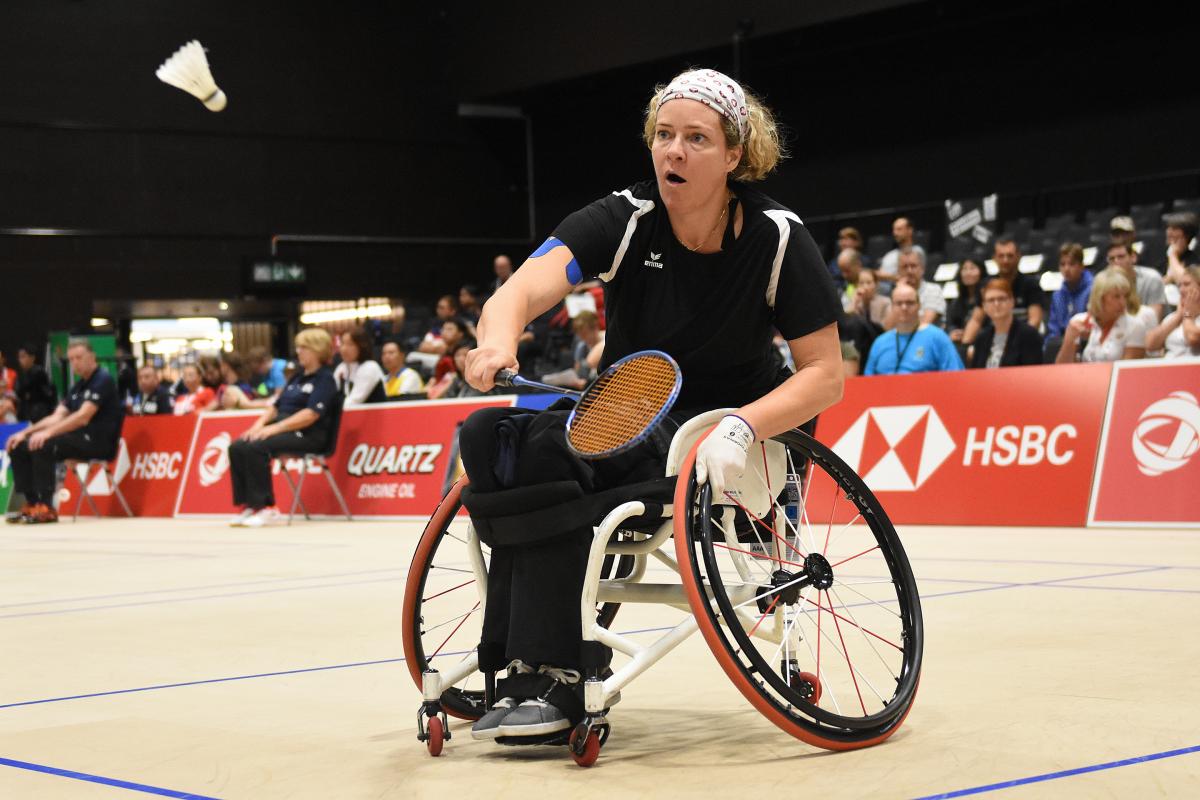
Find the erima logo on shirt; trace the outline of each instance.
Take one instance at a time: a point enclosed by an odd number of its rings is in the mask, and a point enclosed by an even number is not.
[[[662,269],[663,266],[660,259],[661,259],[662,253],[654,253],[652,250],[649,254],[651,259],[643,261],[644,266],[650,267],[658,269]]]

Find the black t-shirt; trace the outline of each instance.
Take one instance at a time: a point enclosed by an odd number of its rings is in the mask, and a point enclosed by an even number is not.
[[[771,350],[775,328],[788,340],[805,336],[836,321],[840,308],[831,277],[809,232],[795,214],[748,185],[730,184],[743,208],[742,234],[734,239],[735,203],[731,207],[721,252],[710,254],[691,253],[676,240],[654,181],[646,181],[601,199],[566,217],[552,235],[570,249],[580,269],[572,278],[599,278],[605,282],[606,337],[602,368],[640,349],[660,349],[679,361],[684,381],[676,408],[688,410],[746,405],[767,393],[780,383],[779,368]]]
[[[125,409],[118,396],[116,384],[109,372],[102,367],[97,367],[89,379],[79,379],[69,390],[62,403],[71,414],[79,410],[86,401],[97,405],[97,410],[89,423],[80,430],[94,441],[103,442],[114,442],[119,432]]]
[[[277,416],[276,421],[286,419],[302,409],[311,409],[319,415],[319,419],[310,427],[313,432],[327,430],[329,422],[328,410],[338,391],[332,370],[328,367],[322,366],[315,372],[307,375],[297,372],[285,386],[276,403]]]
[[[15,391],[18,401],[18,419],[34,423],[53,412],[57,399],[57,393],[46,372],[40,365],[34,364],[31,368],[20,373],[16,382]]]
[[[144,395],[139,392],[132,397],[131,413],[138,416],[149,415],[168,414],[172,413],[172,402],[167,388],[160,385],[149,395]]]
[[[1047,304],[1046,297],[1039,284],[1038,276],[1018,272],[1011,280],[1014,298],[1014,317],[1025,322],[1028,318],[1028,309],[1035,305],[1040,306],[1045,311]]]

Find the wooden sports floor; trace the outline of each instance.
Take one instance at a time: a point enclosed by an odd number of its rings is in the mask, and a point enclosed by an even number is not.
[[[562,748],[508,748],[471,740],[465,723],[454,722],[442,758],[431,758],[414,736],[419,695],[402,662],[400,611],[405,576],[420,524],[309,522],[251,532],[208,522],[135,519],[0,528],[0,799],[111,798],[144,796],[237,798],[744,797],[903,798],[990,795],[1006,798],[1198,797],[1200,784],[1200,532],[902,527],[919,582],[927,631],[923,677],[916,705],[901,731],[880,747],[847,753],[824,753],[787,736],[753,710],[718,668],[697,635],[631,684],[610,715],[614,734],[591,770],[575,766]],[[637,632],[673,624],[681,613],[666,607],[625,606],[613,628]]]

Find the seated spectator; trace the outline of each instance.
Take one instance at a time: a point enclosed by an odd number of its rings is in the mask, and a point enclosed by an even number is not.
[[[239,409],[262,408],[270,403],[270,398],[258,396],[250,382],[252,375],[249,363],[236,351],[221,353],[220,368],[222,376],[222,383],[217,389],[215,402],[211,408],[231,410]]]
[[[442,337],[442,328],[445,322],[458,316],[459,309],[457,299],[452,295],[444,295],[438,300],[435,310],[435,319],[416,350],[420,353],[443,355],[448,353],[448,348]]]
[[[573,347],[573,363],[572,368],[543,376],[542,383],[574,389],[583,389],[596,375],[596,368],[602,356],[604,339],[604,332],[600,330],[598,318],[592,311],[582,311],[571,321],[576,338]]]
[[[489,294],[494,294],[512,276],[514,269],[511,259],[507,254],[499,254],[493,258],[493,270],[495,278],[490,287]]]
[[[1120,244],[1130,248],[1137,239],[1136,226],[1131,216],[1120,215],[1112,218],[1110,222],[1110,244],[1100,249],[1098,256],[1103,256],[1107,251],[1108,246]],[[1097,270],[1105,268],[1105,261],[1093,267]]]
[[[934,325],[921,325],[919,318],[917,290],[906,282],[897,284],[892,295],[894,330],[877,338],[872,346],[864,374],[871,375],[911,373],[944,370],[963,370],[963,364],[953,344],[944,331]]]
[[[1074,243],[1067,243],[1060,248],[1059,270],[1064,282],[1051,296],[1044,355],[1047,362],[1052,361],[1056,358],[1068,323],[1073,316],[1086,310],[1093,282],[1092,273],[1085,269],[1083,262],[1084,257],[1082,245]]]
[[[908,248],[901,252],[899,259],[899,281],[907,283],[917,291],[920,305],[919,313],[921,325],[940,325],[945,315],[947,306],[941,286],[935,283],[924,280],[925,264],[924,252],[917,248]]]
[[[973,259],[967,258],[961,262],[956,279],[958,294],[949,304],[946,315],[946,328],[952,341],[956,343],[962,342],[964,330],[976,310],[982,308],[982,296],[985,274],[984,268]]]
[[[254,394],[260,398],[269,398],[278,395],[286,384],[287,380],[284,374],[284,367],[287,362],[283,359],[273,358],[268,348],[261,346],[254,346],[247,351],[246,359],[250,372],[249,383]]]
[[[1166,272],[1164,283],[1178,283],[1186,267],[1200,263],[1200,254],[1190,248],[1190,244],[1200,230],[1200,222],[1194,213],[1187,212],[1168,215],[1166,222],[1166,239],[1168,247],[1166,257]]]
[[[448,357],[452,365],[451,369],[436,380],[430,382],[427,388],[427,398],[434,399],[453,398],[471,396],[479,396],[483,394],[469,385],[465,378],[464,373],[467,354],[477,345],[473,340],[464,340],[456,345],[452,353]],[[488,393],[498,393],[494,390]]]
[[[291,454],[320,453],[327,447],[330,424],[330,404],[335,401],[338,390],[331,370],[327,365],[332,356],[332,339],[323,328],[307,328],[296,334],[295,345],[299,367],[278,398],[228,450],[234,504],[244,508],[229,524],[236,527],[260,527],[282,521],[282,515],[276,510],[272,484],[271,457],[281,453]]]
[[[1009,237],[1001,237],[993,244],[993,257],[998,269],[997,277],[1007,280],[1012,287],[1014,298],[1014,318],[1027,322],[1035,329],[1039,331],[1044,320],[1047,301],[1036,276],[1019,272],[1021,252],[1015,240]],[[964,329],[961,342],[965,345],[971,345],[986,320],[986,315],[981,306],[975,310]]]
[[[18,419],[17,412],[17,398],[14,387],[10,386],[7,381],[7,374],[13,372],[10,370],[0,370],[0,422],[7,424],[16,423]]]
[[[7,387],[14,389],[17,382],[17,372],[8,366],[3,351],[0,351],[0,378]]]
[[[214,404],[217,392],[203,383],[199,367],[193,363],[183,366],[181,380],[184,391],[176,393],[172,412],[176,415],[183,415],[202,412]]]
[[[221,367],[221,361],[219,357],[214,355],[205,355],[198,358],[196,362],[200,371],[202,382],[205,386],[216,392],[223,383],[223,375]]]
[[[845,289],[845,279],[839,262],[843,253],[849,250],[859,254],[859,268],[867,268],[867,259],[863,252],[864,244],[861,234],[855,227],[844,227],[838,231],[837,250],[835,257],[829,261],[828,267],[836,287],[840,291]]]
[[[1118,360],[1143,358],[1146,350],[1146,330],[1143,323],[1128,312],[1130,296],[1136,299],[1130,282],[1120,269],[1109,268],[1095,275],[1086,313],[1076,314],[1069,322],[1056,360],[1058,364],[1076,362],[1080,343],[1087,342],[1077,359],[1086,362],[1109,362]]]
[[[1179,358],[1200,355],[1200,266],[1191,266],[1184,270],[1178,280],[1180,292],[1180,299],[1178,308],[1167,316],[1162,323],[1149,332],[1146,339],[1146,349],[1152,353],[1165,348],[1165,358]]]
[[[897,246],[884,255],[876,271],[876,276],[880,283],[885,285],[885,294],[890,293],[890,286],[899,279],[899,256],[905,249],[914,249],[920,252],[922,264],[926,259],[926,253],[920,245],[915,245],[913,239],[914,231],[911,222],[905,217],[899,217],[893,223],[892,234]]]
[[[124,411],[113,376],[98,365],[92,346],[86,338],[70,342],[67,353],[72,371],[80,377],[53,413],[10,437],[7,442],[15,480],[15,489],[26,497],[26,503],[19,516],[8,521],[31,523],[54,523],[59,518],[53,507],[56,484],[56,463],[66,460],[81,460],[109,457],[117,443]]]
[[[137,391],[130,399],[128,405],[128,412],[136,416],[170,414],[173,410],[168,390],[161,384],[157,370],[152,364],[145,364],[137,371]]]
[[[1014,300],[1011,285],[1004,279],[996,278],[988,281],[983,292],[983,306],[989,322],[983,326],[973,345],[972,357],[969,364],[970,368],[988,368],[1043,364],[1042,336],[1027,323],[1016,319],[1013,312]]]
[[[1147,330],[1157,325],[1161,319],[1166,301],[1163,277],[1154,269],[1136,265],[1136,253],[1131,245],[1115,243],[1109,246],[1107,253],[1107,262],[1110,268],[1116,268],[1126,277],[1137,296],[1139,306],[1131,310],[1137,315],[1141,307],[1149,307],[1149,311],[1142,312],[1140,317]]]
[[[471,283],[460,287],[458,298],[459,311],[458,316],[463,319],[473,327],[478,323],[482,308],[483,297],[479,288]]]
[[[455,317],[444,321],[442,325],[442,341],[447,349],[445,354],[437,362],[434,369],[433,382],[438,382],[448,373],[453,372],[454,367],[452,353],[461,343],[471,338],[468,328],[467,323],[459,318]]]
[[[402,345],[398,340],[390,339],[385,341],[381,350],[381,359],[384,372],[384,390],[387,398],[392,399],[407,395],[423,393],[425,389],[424,382],[417,371],[405,365],[406,354]]]
[[[373,358],[373,343],[366,330],[360,327],[352,330],[342,335],[340,349],[342,361],[334,371],[334,378],[345,398],[344,403],[345,407],[352,407],[386,400],[383,370]]]
[[[837,278],[834,283],[840,290],[843,310],[847,311],[851,308],[860,277],[865,272],[863,259],[861,253],[854,249],[848,248],[841,251],[833,262],[837,270]]]
[[[33,423],[37,422],[52,413],[57,403],[57,392],[46,370],[37,363],[35,347],[30,343],[20,347],[18,351],[18,362],[21,369],[16,382],[17,412],[18,420]]]
[[[891,300],[886,297],[879,296],[877,292],[878,283],[873,272],[869,270],[863,270],[859,275],[847,314],[860,317],[870,322],[881,330],[887,330],[887,320],[891,307]]]

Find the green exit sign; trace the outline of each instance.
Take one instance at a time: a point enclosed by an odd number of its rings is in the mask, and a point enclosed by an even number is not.
[[[259,261],[253,263],[251,269],[251,279],[254,284],[264,286],[301,285],[306,283],[307,275],[305,266],[294,262],[274,261]]]

